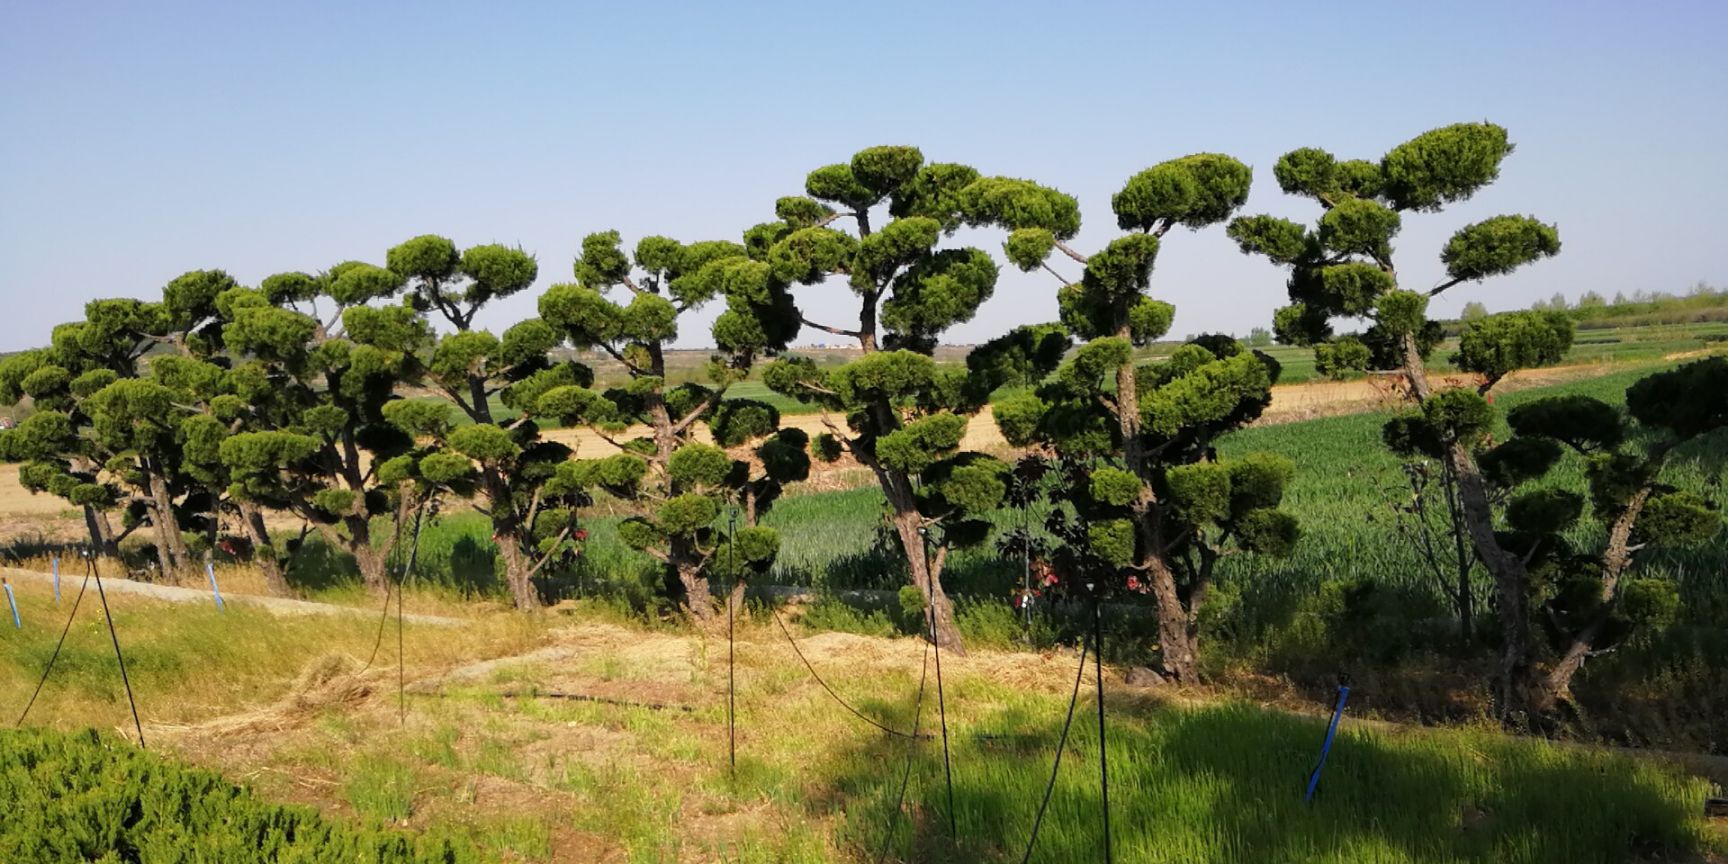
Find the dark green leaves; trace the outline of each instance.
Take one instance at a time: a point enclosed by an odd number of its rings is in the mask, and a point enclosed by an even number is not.
[[[911,422],[899,429],[882,436],[876,441],[876,458],[885,465],[896,470],[915,474],[930,466],[942,455],[958,446],[966,426],[965,418],[949,413],[938,413]]]
[[[480,304],[494,298],[511,296],[531,286],[538,275],[538,266],[534,257],[521,249],[495,244],[472,246],[461,255],[460,270],[472,280],[465,299],[472,304]]]
[[[1682,438],[1694,437],[1728,425],[1728,358],[1712,357],[1682,365],[1672,370],[1651,375],[1632,385],[1627,391],[1627,409],[1640,423],[1665,429]]]
[[[1027,180],[999,177],[989,177],[976,180],[959,191],[957,200],[965,221],[972,226],[994,225],[1013,231],[1036,228],[1047,230],[1057,239],[1068,240],[1079,232],[1080,214],[1076,199],[1058,191]]]
[[[1054,248],[1055,238],[1048,229],[1038,228],[1030,228],[1012,231],[1004,245],[1005,256],[1019,269],[1029,272],[1039,268]]]
[[[850,211],[866,210],[882,197],[862,183],[854,174],[850,166],[846,164],[835,164],[816,169],[810,172],[806,180],[806,192],[810,197],[838,205]]]
[[[732,463],[726,452],[718,447],[699,443],[687,443],[673,452],[667,463],[668,474],[675,483],[687,488],[710,489],[720,486],[731,469]]]
[[[1649,496],[1636,523],[1634,542],[1673,544],[1697,543],[1712,539],[1722,528],[1722,516],[1717,508],[1696,494],[1682,491],[1667,491]]]
[[[1562,456],[1561,444],[1547,437],[1519,435],[1512,438],[1504,443],[1478,454],[1477,461],[1482,474],[1492,483],[1503,488],[1508,488],[1542,477]]]
[[[1262,254],[1274,263],[1287,265],[1296,263],[1308,250],[1308,242],[1305,227],[1291,220],[1265,215],[1256,215],[1232,220],[1227,229],[1228,236],[1236,241],[1243,254]]]
[[[922,153],[914,146],[878,146],[864,149],[855,154],[849,166],[852,175],[859,185],[873,193],[878,199],[891,193],[916,175],[923,163]]]
[[[1571,347],[1574,329],[1572,319],[1564,313],[1524,311],[1500,314],[1470,322],[1460,338],[1460,351],[1451,359],[1458,368],[1485,376],[1494,382],[1515,370],[1552,365],[1561,361]]]
[[[404,279],[391,270],[362,263],[350,262],[331,269],[335,276],[328,286],[328,295],[342,306],[355,306],[393,295],[403,287]]]
[[[1181,224],[1191,228],[1201,228],[1224,220],[1246,201],[1252,178],[1252,171],[1239,161],[1221,154],[1200,153],[1165,162],[1137,174],[1111,199],[1120,229],[1150,231],[1164,224]]]
[[[1560,245],[1557,229],[1528,216],[1498,216],[1466,227],[1455,233],[1442,251],[1441,258],[1451,278],[1464,281],[1479,281],[1488,277],[1510,273],[1522,265],[1558,254]]]
[[[1508,414],[1508,422],[1517,435],[1548,437],[1584,451],[1611,450],[1624,439],[1625,431],[1619,412],[1612,406],[1592,397],[1576,395],[1543,398],[1514,408]]]
[[[430,281],[448,280],[454,276],[461,259],[453,241],[437,235],[428,234],[415,237],[391,248],[386,255],[386,267],[402,279],[414,279]]]
[[[1490,123],[1463,123],[1432,130],[1392,149],[1381,161],[1385,197],[1399,210],[1439,210],[1444,204],[1466,199],[1498,177],[1500,163],[1513,149],[1504,128]]]
[[[1391,252],[1390,242],[1400,229],[1401,221],[1397,213],[1373,201],[1354,198],[1344,198],[1323,215],[1319,224],[1319,240],[1324,247],[1336,253],[1362,255],[1381,260],[1389,260]]]
[[[1584,500],[1582,496],[1565,490],[1543,489],[1523,493],[1513,498],[1506,508],[1507,521],[1516,530],[1531,534],[1557,534],[1569,528],[1576,522],[1583,512]]]
[[[620,248],[621,237],[616,230],[589,234],[582,240],[582,253],[576,260],[573,268],[575,277],[582,286],[598,291],[621,283],[628,277],[630,261]]]

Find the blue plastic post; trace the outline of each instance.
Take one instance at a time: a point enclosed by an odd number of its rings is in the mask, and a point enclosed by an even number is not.
[[[21,621],[12,586],[6,581],[3,585],[8,601],[14,621],[16,629],[21,629]]]
[[[60,604],[61,600],[59,564],[59,556],[54,554],[51,558],[51,567],[53,578],[53,582],[55,601],[56,605]]]
[[[1341,685],[1338,689],[1338,698],[1323,743],[1318,762],[1310,775],[1304,799],[1305,803],[1311,802],[1316,790],[1340,721],[1344,711],[1350,690],[1348,686]]]
[[[216,578],[214,574],[213,566],[212,562],[206,561],[206,568],[216,607],[220,610],[225,610],[225,605],[219,590]]]

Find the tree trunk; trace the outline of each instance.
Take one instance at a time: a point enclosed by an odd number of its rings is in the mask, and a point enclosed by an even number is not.
[[[910,566],[910,577],[920,593],[925,609],[925,638],[934,630],[936,647],[959,656],[966,655],[963,639],[954,617],[953,604],[939,581],[940,572],[927,556],[924,537],[920,532],[922,518],[910,505],[903,509],[898,501],[891,500],[896,507],[892,520]]]
[[[683,556],[677,556],[684,560],[678,560],[673,566],[676,575],[685,594],[686,607],[698,624],[705,626],[712,623],[716,619],[715,608],[708,580],[700,563],[689,560]]]
[[[542,605],[538,591],[533,584],[531,576],[534,566],[532,558],[524,552],[524,540],[521,529],[511,520],[502,520],[503,524],[495,522],[496,532],[494,539],[504,562],[506,583],[511,593],[516,608],[523,610],[539,609]]]
[[[1532,663],[1527,593],[1529,581],[1523,559],[1503,549],[1494,533],[1494,518],[1485,482],[1468,447],[1460,442],[1450,442],[1442,455],[1457,481],[1460,510],[1478,556],[1494,579],[1503,640],[1501,666],[1500,705],[1503,716],[1532,709],[1533,694],[1541,689]],[[1404,362],[1402,370],[1413,395],[1418,402],[1426,401],[1432,394],[1414,334],[1404,335]]]
[[[294,593],[287,582],[277,550],[273,546],[260,508],[255,504],[240,500],[236,505],[240,514],[240,521],[253,547],[252,559],[263,575],[271,593],[278,596],[290,596]]]
[[[363,514],[346,516],[342,519],[349,532],[345,544],[355,560],[365,586],[374,593],[385,593],[388,584],[387,565],[388,549],[374,549],[370,540],[370,528],[368,518]]]
[[[1191,602],[1184,604],[1175,571],[1164,557],[1161,507],[1153,492],[1155,477],[1142,440],[1136,369],[1132,357],[1117,369],[1116,414],[1125,463],[1141,480],[1140,496],[1131,504],[1141,567],[1148,579],[1155,603],[1160,643],[1160,670],[1168,679],[1190,684],[1198,680],[1198,631],[1192,626],[1205,593],[1203,589],[1191,591]],[[1116,335],[1127,340],[1132,334],[1125,324]]]
[[[1155,603],[1160,649],[1160,670],[1165,677],[1181,683],[1194,683],[1198,681],[1198,641],[1196,629],[1191,626],[1192,616],[1182,603],[1174,572],[1160,557],[1151,554],[1146,560],[1148,579]]]
[[[1468,646],[1474,642],[1474,598],[1470,575],[1474,559],[1466,544],[1466,531],[1459,506],[1457,482],[1449,463],[1443,462],[1442,486],[1446,501],[1457,569],[1454,601],[1459,621],[1459,637],[1462,645]]]
[[[97,510],[86,504],[83,508],[87,529],[90,535],[92,547],[98,556],[117,558],[119,554],[118,545],[114,538],[114,534],[106,513]]]
[[[1608,617],[1613,611],[1617,598],[1618,581],[1631,562],[1631,533],[1652,490],[1645,487],[1638,490],[1611,524],[1603,556],[1603,581],[1600,607],[1588,625],[1574,634],[1561,658],[1547,673],[1535,682],[1529,693],[1530,709],[1539,714],[1551,714],[1562,704],[1571,702],[1570,682],[1586,661]]]
[[[174,512],[172,497],[166,479],[159,473],[151,472],[148,477],[148,484],[151,495],[150,504],[151,519],[157,533],[159,558],[165,575],[178,573],[191,565],[191,559]]]

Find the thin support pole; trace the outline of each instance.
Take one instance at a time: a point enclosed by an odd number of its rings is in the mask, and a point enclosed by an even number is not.
[[[397,598],[397,621],[399,704],[399,725],[405,725],[405,658],[404,653],[403,598],[405,586],[399,585],[396,592]]]
[[[119,668],[133,718],[140,748],[146,748],[140,720],[124,659],[109,605],[106,600],[105,594],[98,567],[93,554],[91,559],[91,572],[96,585],[115,652]]]
[[[735,612],[733,596],[727,598],[728,624],[728,707],[727,711],[729,738],[729,769],[734,779],[736,774],[736,718],[735,695]],[[733,507],[730,519],[730,531],[728,539],[728,567],[735,579],[741,582],[736,566],[736,557],[735,548],[738,511]],[[733,595],[737,593],[735,584]]]
[[[1097,697],[1097,714],[1099,738],[1099,761],[1101,784],[1101,798],[1104,856],[1105,864],[1111,864],[1113,858],[1110,814],[1104,688],[1102,665],[1103,648],[1101,618],[1101,599],[1095,594],[1094,601],[1094,656]]]
[[[414,573],[417,562],[418,543],[420,538],[422,519],[428,502],[423,502],[416,512],[410,550],[409,560],[397,587],[397,631],[398,643],[399,725],[405,725],[406,714],[405,699],[405,661],[403,627],[404,596],[407,581]]]
[[[1032,619],[1032,607],[1030,589],[1030,546],[1031,542],[1030,523],[1030,515],[1023,506],[1022,511],[1022,534],[1023,586],[1021,598],[1023,625],[1023,641],[1030,646],[1030,627]]]
[[[927,544],[928,529],[920,529],[920,535],[923,540],[920,551],[926,564],[927,592],[929,596],[929,611],[930,633],[935,665],[940,722],[942,729],[943,751],[947,806],[950,828],[950,841],[957,841],[957,818],[954,805],[951,754],[945,708],[945,700],[940,650],[940,641],[937,626],[938,607],[933,573],[930,566]]]
[[[0,586],[4,589],[15,625],[15,629],[22,629],[21,620],[19,612],[12,587],[8,581],[0,578]]]
[[[60,567],[60,560],[58,554],[51,556],[51,568],[53,579],[54,596],[56,605],[61,604]]]
[[[220,611],[225,611],[225,604],[220,593],[216,577],[214,573],[213,562],[209,560],[205,561],[208,580],[210,584],[216,608]]]
[[[1317,763],[1310,775],[1304,798],[1304,803],[1311,802],[1316,792],[1318,784],[1338,727],[1346,706],[1350,689],[1347,679],[1340,683],[1337,692],[1337,698]]]
[[[75,598],[74,604],[68,615],[63,630],[36,686],[14,726],[21,727],[42,690],[51,673],[64,645],[71,626],[80,608],[82,599],[90,582],[90,570],[87,563],[86,575]]]

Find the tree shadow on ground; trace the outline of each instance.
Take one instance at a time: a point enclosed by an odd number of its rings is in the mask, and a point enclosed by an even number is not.
[[[1180,708],[1112,701],[1109,726],[1110,798],[1115,860],[1126,862],[1327,862],[1424,864],[1446,862],[1524,862],[1528,864],[1683,860],[1697,842],[1693,815],[1702,789],[1621,757],[1478,733],[1401,734],[1351,728],[1341,732],[1314,803],[1303,804],[1303,791],[1324,731],[1324,722],[1241,706]],[[931,862],[1019,862],[1047,780],[1065,704],[1051,707],[1003,709],[972,728],[952,727],[955,820],[959,840],[951,843],[940,742],[924,741],[912,748],[912,780],[888,860]],[[908,755],[907,741],[863,735],[826,765],[832,772],[810,806],[825,814],[844,813],[843,837],[863,860],[877,860]],[[1069,745],[1032,861],[1102,861],[1096,721],[1084,688]]]

